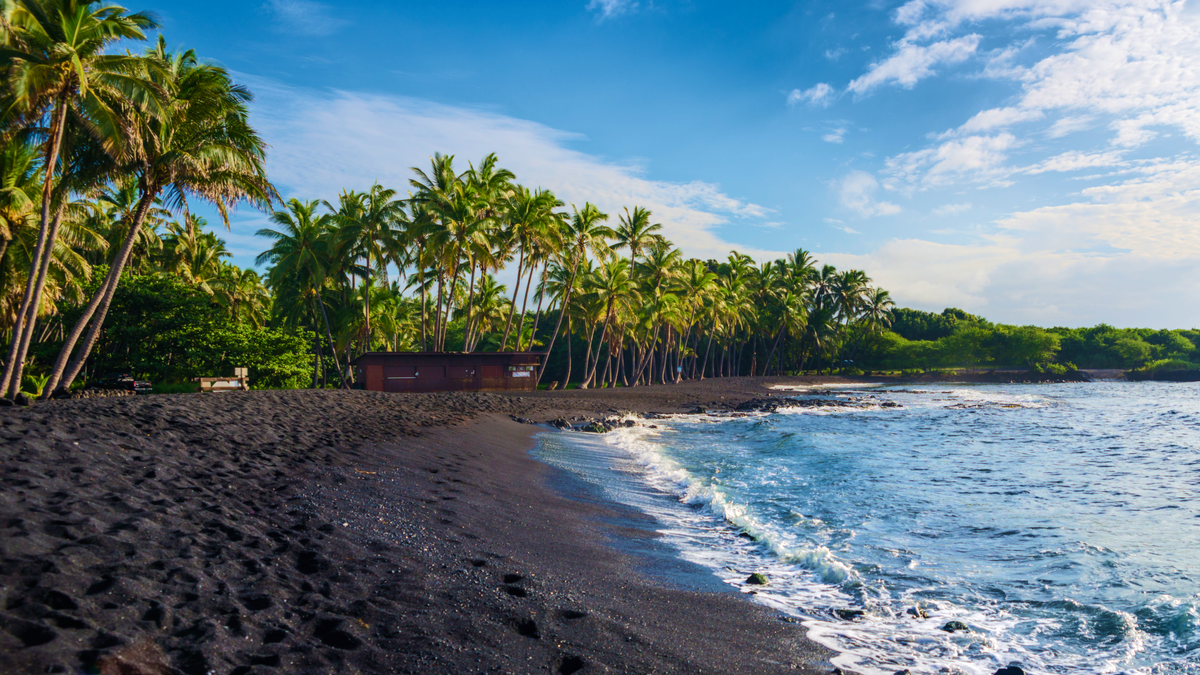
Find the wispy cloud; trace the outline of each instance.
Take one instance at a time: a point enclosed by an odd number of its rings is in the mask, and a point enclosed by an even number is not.
[[[551,189],[564,201],[582,206],[586,200],[615,215],[623,207],[637,205],[649,208],[664,226],[664,234],[690,256],[723,257],[732,247],[758,258],[775,257],[777,253],[731,243],[719,233],[725,225],[759,225],[770,219],[771,210],[724,193],[719,186],[705,181],[673,182],[648,179],[642,167],[605,161],[567,146],[580,143],[582,137],[530,121],[479,110],[443,105],[420,99],[339,91],[324,92],[288,87],[268,79],[239,76],[257,95],[253,110],[254,123],[271,147],[268,157],[269,173],[286,197],[335,199],[342,188],[365,189],[376,181],[404,192],[415,165],[425,168],[434,152],[451,153],[463,167],[493,151],[524,185]]]
[[[795,105],[801,103],[808,103],[813,105],[828,106],[832,101],[836,92],[828,83],[820,83],[806,90],[795,89],[788,94],[787,101],[788,105]]]
[[[953,64],[962,62],[969,58],[976,52],[981,36],[977,35],[970,35],[924,46],[902,40],[896,53],[883,61],[873,64],[867,73],[851,82],[848,86],[849,91],[859,94],[864,94],[876,87],[893,82],[908,88],[913,87],[919,80],[934,74],[934,67],[941,64]]]
[[[957,203],[947,204],[932,210],[933,215],[941,216],[956,215],[967,211],[972,208],[972,204],[968,202],[969,203]]]
[[[901,208],[894,204],[876,199],[875,194],[880,188],[878,180],[871,174],[860,170],[856,170],[849,173],[836,183],[836,189],[840,203],[846,208],[860,216],[865,217],[884,215],[893,215],[900,212]]]
[[[822,136],[822,140],[829,143],[842,144],[845,136],[848,130],[846,127],[837,127]]]
[[[601,20],[610,18],[636,10],[639,4],[636,0],[590,0],[586,9],[596,12]]]
[[[349,20],[335,14],[330,6],[313,0],[267,0],[265,7],[274,17],[280,30],[306,36],[320,36],[333,34],[350,24]]]

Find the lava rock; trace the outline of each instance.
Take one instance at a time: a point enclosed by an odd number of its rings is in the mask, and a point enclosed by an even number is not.
[[[1008,666],[997,670],[993,675],[1025,675],[1025,671],[1019,667],[1015,666]]]
[[[612,430],[610,427],[601,422],[593,421],[581,427],[580,430],[584,432],[593,433],[606,433]]]
[[[561,430],[564,429],[568,429],[572,428],[571,423],[567,420],[563,418],[559,418],[549,421],[550,425]]]
[[[14,405],[20,406],[27,407],[31,405],[32,401],[26,396],[22,393],[18,393],[13,399]]]
[[[919,606],[914,606],[907,609],[906,612],[909,615],[915,618],[922,619],[928,618],[928,615],[924,608]]]
[[[769,582],[768,578],[764,575],[760,573],[752,573],[745,581],[745,583],[753,585],[767,585]]]
[[[13,401],[7,398],[0,398],[0,407],[11,407],[14,405]]]
[[[971,628],[962,622],[954,620],[955,621],[950,621],[941,627],[941,630],[948,632],[970,632]]]
[[[860,609],[834,609],[833,614],[843,621],[853,621],[863,617],[865,615],[865,611]]]

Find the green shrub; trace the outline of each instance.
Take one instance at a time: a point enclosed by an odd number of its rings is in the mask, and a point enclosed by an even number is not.
[[[1167,358],[1154,361],[1147,363],[1141,370],[1152,372],[1162,371],[1195,370],[1200,369],[1196,364],[1182,359],[1174,358]]]

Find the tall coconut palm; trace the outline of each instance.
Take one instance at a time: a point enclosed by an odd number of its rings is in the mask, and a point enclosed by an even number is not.
[[[70,119],[77,118],[113,157],[131,158],[129,114],[136,109],[145,114],[162,115],[162,88],[146,79],[147,60],[135,56],[109,53],[119,40],[144,40],[144,30],[158,27],[145,13],[128,13],[123,7],[85,0],[11,0],[3,4],[3,47],[0,51],[0,72],[10,99],[2,115],[7,137],[18,129],[40,126],[46,131],[42,147],[44,173],[39,228],[22,303],[14,324],[13,339],[0,383],[0,396],[15,396],[20,390],[25,353],[32,335],[61,216],[52,221],[51,206],[61,158],[63,139]]]
[[[146,72],[160,89],[171,92],[164,116],[136,115],[136,160],[127,167],[137,177],[141,198],[133,223],[105,281],[65,341],[46,388],[47,395],[58,387],[69,388],[86,361],[101,329],[123,270],[149,209],[160,196],[168,208],[185,207],[187,195],[213,203],[228,227],[228,208],[243,201],[265,209],[279,196],[267,179],[264,165],[265,145],[249,123],[249,91],[234,83],[223,67],[201,62],[193,51],[169,52],[161,36],[156,46],[147,52],[146,60],[155,65]],[[69,368],[66,363],[89,320],[92,324]]]
[[[396,191],[374,183],[366,193],[343,192],[334,218],[339,226],[339,236],[344,244],[349,258],[362,261],[363,285],[365,332],[369,344],[371,332],[371,289],[373,285],[374,274],[384,272],[390,253],[401,249],[399,225],[405,218],[403,200],[396,198]]]
[[[539,189],[534,193],[522,186],[517,186],[507,205],[507,217],[512,237],[518,251],[518,264],[512,304],[499,350],[503,351],[507,346],[516,307],[516,299],[520,293],[523,274],[530,278],[525,284],[525,300],[522,304],[522,326],[535,263],[534,255],[536,251],[557,247],[561,242],[561,214],[554,211],[565,205],[550,192]],[[542,262],[548,263],[548,258]]]
[[[562,239],[564,244],[560,255],[566,258],[560,261],[564,267],[569,265],[572,271],[559,306],[559,315],[546,352],[545,361],[538,372],[537,382],[540,382],[562,324],[563,318],[568,309],[577,271],[581,262],[589,249],[598,258],[606,257],[610,249],[607,241],[614,236],[613,231],[603,224],[609,216],[590,203],[585,203],[582,210],[573,207],[574,213],[570,221],[564,221]]]
[[[614,233],[614,243],[612,248],[616,249],[625,248],[629,250],[631,260],[635,261],[649,250],[663,245],[666,241],[659,233],[662,229],[661,224],[651,223],[651,212],[647,209],[635,206],[631,213],[626,207],[623,214],[619,216],[619,224]]]
[[[608,261],[598,268],[594,278],[595,284],[590,294],[595,301],[603,303],[605,307],[603,323],[600,334],[599,345],[589,373],[579,387],[586,388],[595,380],[600,352],[603,348],[609,327],[615,317],[615,310],[623,309],[627,304],[640,299],[637,283],[631,272],[629,261],[619,258]]]
[[[316,326],[323,325],[340,376],[341,370],[334,344],[330,324],[322,295],[331,262],[329,233],[332,228],[332,217],[328,214],[317,214],[322,202],[292,199],[288,202],[286,211],[277,211],[269,218],[279,229],[262,228],[255,234],[275,240],[272,247],[257,257],[256,264],[272,264],[267,284],[279,293],[282,289],[300,301],[298,306],[312,308],[315,334],[319,332]],[[314,371],[314,388],[316,375]]]

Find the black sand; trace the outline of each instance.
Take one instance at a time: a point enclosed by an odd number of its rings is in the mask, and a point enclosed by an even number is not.
[[[558,393],[401,395],[366,392],[259,392],[62,401],[0,412],[0,673],[573,673],[722,673],[829,672],[828,651],[804,638],[803,629],[731,592],[702,592],[674,589],[640,572],[637,562],[604,543],[612,536],[645,536],[641,531],[615,532],[609,525],[616,507],[565,499],[548,487],[552,470],[527,456],[537,427],[512,422],[509,414],[542,420],[620,410],[669,412],[724,405],[763,395],[769,380],[720,380],[674,386]]]

